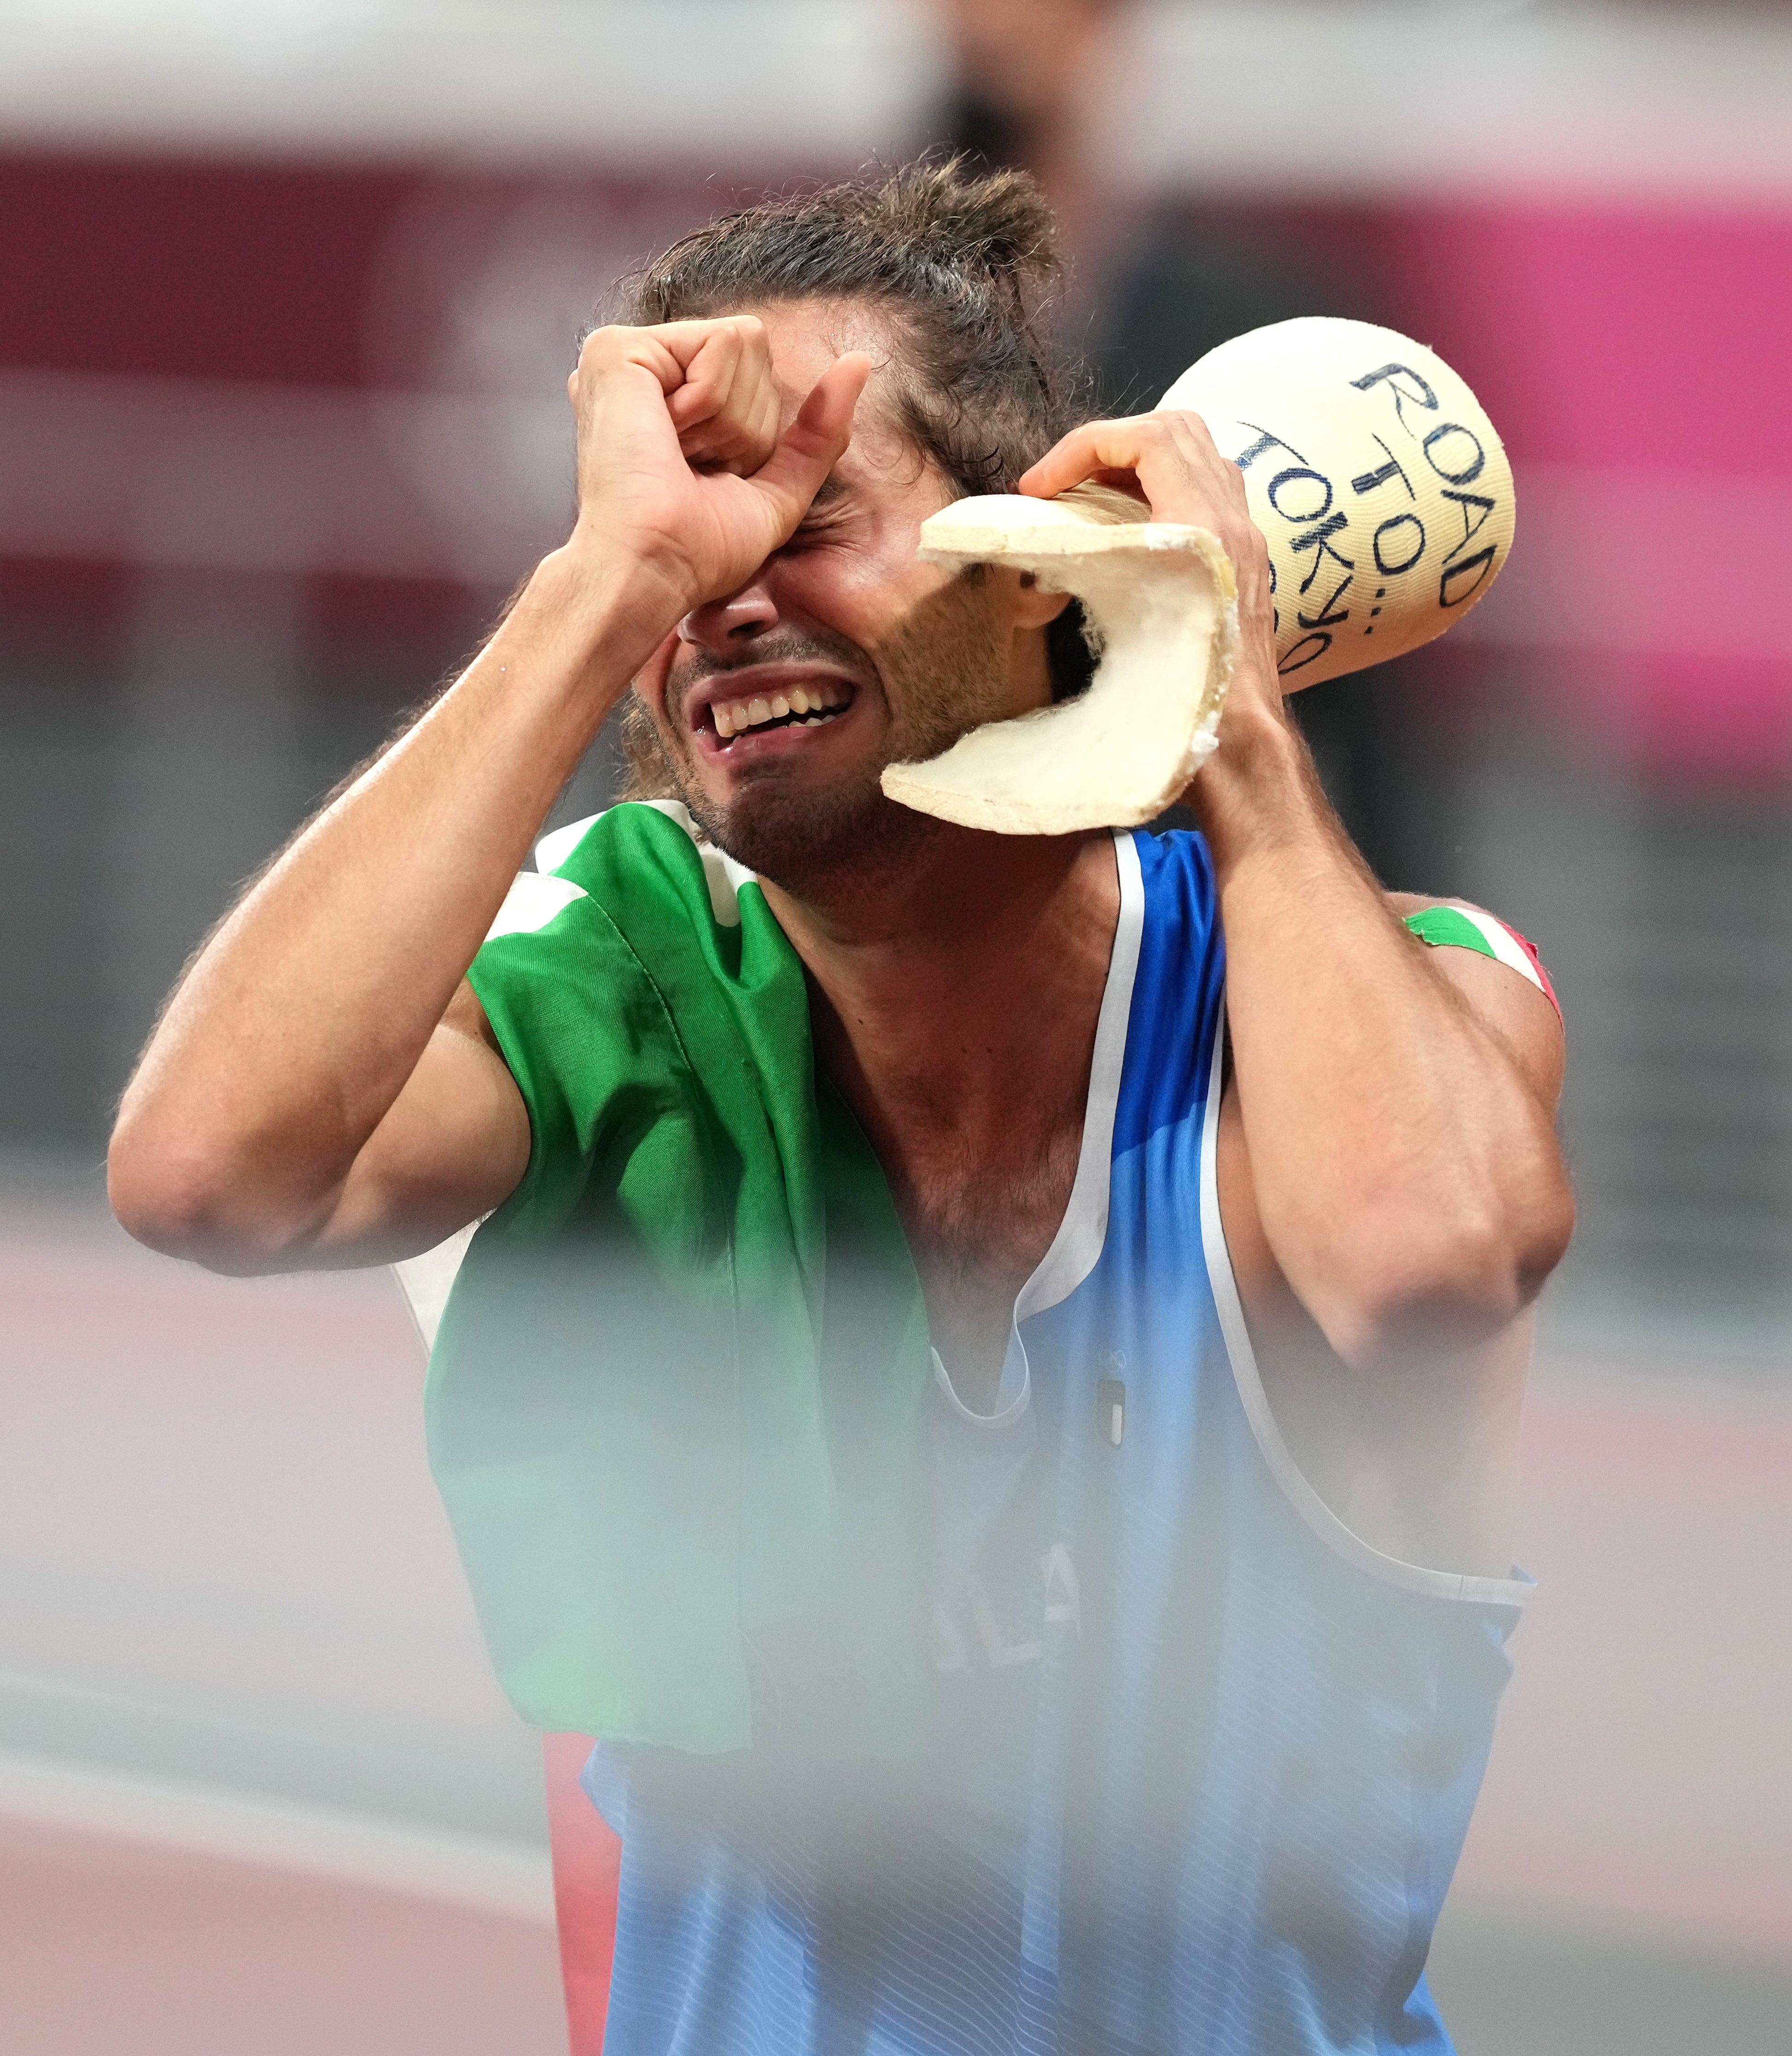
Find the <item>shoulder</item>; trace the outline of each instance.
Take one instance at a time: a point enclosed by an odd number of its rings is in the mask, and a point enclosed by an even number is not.
[[[722,901],[714,893],[688,818],[654,806],[628,803],[549,832],[536,845],[536,868],[517,873],[469,971],[469,982],[490,1015],[508,994],[516,1032],[542,1033],[548,1014],[581,1016],[595,1004],[615,1010],[634,987],[651,983],[666,964],[701,951],[708,935],[740,918],[732,888]]]
[[[1143,828],[1116,832],[1121,851],[1123,874],[1129,849],[1145,892],[1154,899],[1186,903],[1205,912],[1212,909],[1216,896],[1213,865],[1206,840],[1198,831],[1174,827],[1165,828]]]
[[[1431,952],[1434,966],[1483,1023],[1510,1047],[1539,1090],[1553,1101],[1560,1086],[1565,1054],[1561,1008],[1552,981],[1534,945],[1515,927],[1488,910],[1468,901],[1402,893],[1388,893],[1387,905],[1415,939]]]
[[[1391,909],[1417,939],[1434,948],[1461,948],[1492,959],[1517,972],[1545,997],[1560,1015],[1560,1001],[1536,947],[1519,931],[1489,911],[1468,901],[1395,892],[1385,896]]]
[[[1116,1033],[1124,1037],[1123,1129],[1137,1089],[1138,1140],[1169,1118],[1171,1107],[1199,1103],[1207,1088],[1209,1062],[1216,1034],[1224,976],[1224,951],[1212,866],[1205,842],[1198,834],[1181,830],[1153,832],[1141,829],[1118,835],[1121,892],[1104,1017],[1111,1002]]]
[[[726,861],[699,844],[682,811],[631,802],[552,832],[537,844],[538,869],[519,874],[466,978],[485,1018],[479,1032],[496,1046],[521,1094],[533,1140],[529,1168],[515,1195],[511,1219],[556,1226],[567,1216],[595,1153],[640,1141],[631,1125],[642,1107],[685,1106],[698,1092],[693,1065],[706,1062],[706,1079],[740,1071],[738,1055],[728,1047],[718,1063],[714,1046],[727,1038],[718,994],[738,966],[742,917],[734,882],[712,868]]]
[[[1167,950],[1173,955],[1205,955],[1220,947],[1219,905],[1214,868],[1206,842],[1199,833],[1179,828],[1164,830],[1139,828],[1115,832],[1121,888],[1123,932],[1129,916],[1137,924],[1147,959]]]
[[[703,840],[687,809],[674,801],[627,801],[550,832],[538,841],[535,853],[539,874],[598,898],[614,913],[658,899],[702,924],[730,928],[740,925],[742,888],[756,882],[751,872]]]
[[[584,934],[595,926],[631,931],[643,918],[663,930],[669,919],[674,930],[738,927],[741,889],[751,874],[702,840],[686,809],[674,802],[626,802],[548,832],[535,845],[536,868],[518,873],[486,937],[487,946],[516,938],[538,939],[537,948]]]

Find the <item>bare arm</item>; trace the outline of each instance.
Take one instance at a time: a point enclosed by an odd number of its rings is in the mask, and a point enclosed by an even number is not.
[[[547,810],[629,681],[690,607],[734,588],[787,538],[848,440],[865,359],[837,362],[784,430],[760,324],[736,317],[651,330],[602,330],[587,342],[570,386],[579,426],[580,507],[572,539],[539,566],[511,613],[466,672],[404,738],[303,830],[214,935],[175,993],[125,1096],[108,1162],[113,1205],[125,1227],[154,1247],[235,1271],[385,1259],[426,1247],[507,1196],[528,1162],[528,1120],[464,976]]]
[[[1262,1235],[1276,1266],[1338,1358],[1360,1369],[1470,1346],[1500,1334],[1521,1315],[1566,1247],[1572,1210],[1552,1121],[1561,1050],[1553,1011],[1519,979],[1460,979],[1406,931],[1336,823],[1284,710],[1275,666],[1265,546],[1247,514],[1241,480],[1193,415],[1168,413],[1092,425],[1070,437],[1023,480],[1023,490],[1050,495],[1090,476],[1142,489],[1159,519],[1192,522],[1218,533],[1233,559],[1240,589],[1240,652],[1216,752],[1189,790],[1215,858],[1228,956],[1228,1007],[1240,1122]]]
[[[1224,1093],[1219,1125],[1217,1176],[1225,1242],[1272,1415],[1304,1477],[1349,1529],[1388,1554],[1410,1563],[1503,1578],[1509,1571],[1517,1515],[1522,1402],[1531,1352],[1533,1320],[1524,1315],[1487,1338],[1472,1322],[1469,1340],[1408,1332],[1406,1353],[1388,1351],[1355,1370],[1344,1364],[1290,1286],[1263,1231],[1235,1078]],[[1466,949],[1443,948],[1425,955],[1493,1033],[1543,1058],[1540,1087],[1552,1102],[1561,1059],[1561,1025],[1548,998],[1513,971]],[[1425,903],[1390,895],[1396,915]]]
[[[1497,1334],[1527,1307],[1565,1250],[1573,1216],[1553,1120],[1563,1058],[1560,1023],[1548,1002],[1518,977],[1463,952],[1430,951],[1409,934],[1338,828],[1296,737],[1271,731],[1243,741],[1236,730],[1234,753],[1208,766],[1200,806],[1214,853],[1228,950],[1228,1013],[1241,1126],[1265,1238],[1289,1284],[1343,1361],[1361,1366],[1467,1345]]]

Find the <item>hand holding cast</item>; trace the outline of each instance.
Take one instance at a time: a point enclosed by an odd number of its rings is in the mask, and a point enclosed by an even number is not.
[[[1237,587],[1239,644],[1221,733],[1243,726],[1239,714],[1246,706],[1282,723],[1283,695],[1277,679],[1268,550],[1248,509],[1242,477],[1236,465],[1222,456],[1199,416],[1177,409],[1091,423],[1071,432],[1022,478],[1018,490],[1028,496],[1049,499],[1086,480],[1117,488],[1147,502],[1153,521],[1193,525],[1217,537],[1232,563]]]

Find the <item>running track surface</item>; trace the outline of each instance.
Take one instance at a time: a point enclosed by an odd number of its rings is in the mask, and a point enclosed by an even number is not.
[[[550,1926],[141,1843],[22,1822],[0,1821],[0,2045],[10,2056],[564,2056],[567,2043],[554,1936]]]
[[[451,1548],[421,1469],[416,1345],[383,1279],[220,1281],[148,1259],[84,1214],[0,1209],[0,1291],[10,1325],[0,1368],[0,1568],[22,1588],[98,1592],[113,1575],[130,1594],[231,1591],[251,1615],[305,1627],[302,1658],[212,1631],[202,1606],[180,1659],[190,1698],[323,1722],[373,1704],[390,1731],[517,1755],[481,1670]],[[1792,1676],[1792,1390],[1722,1382],[1686,1359],[1671,1378],[1599,1379],[1567,1361],[1542,1380],[1533,1406],[1521,1558],[1542,1587],[1515,1647],[1519,1666],[1448,1922],[1466,1935],[1478,1919],[1565,1924],[1792,1979],[1792,1777],[1785,1739]],[[0,1819],[0,1975],[6,2056],[558,2056],[567,2040],[555,1939],[545,1922],[44,1822]],[[38,1619],[24,1601],[8,1646],[78,1685],[167,1699],[168,1647],[127,1616]],[[584,1896],[574,2000],[588,2019],[602,1991],[603,1846],[590,1841],[560,1888]],[[567,1800],[578,1745],[564,1743],[557,1777]]]

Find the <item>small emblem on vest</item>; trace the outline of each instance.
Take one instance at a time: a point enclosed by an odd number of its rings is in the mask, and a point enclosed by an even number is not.
[[[1110,1378],[1101,1379],[1098,1389],[1098,1425],[1100,1433],[1117,1449],[1122,1442],[1125,1425],[1125,1388],[1121,1382]]]

